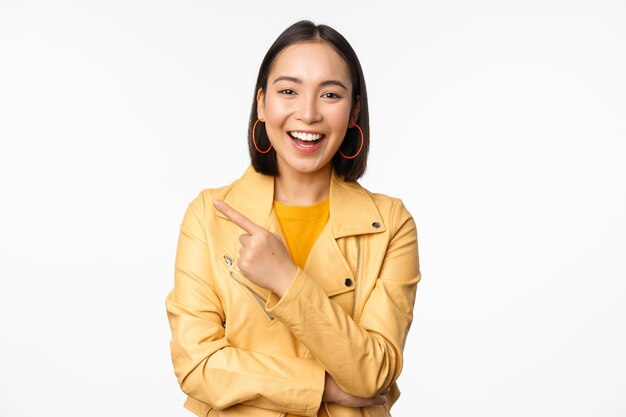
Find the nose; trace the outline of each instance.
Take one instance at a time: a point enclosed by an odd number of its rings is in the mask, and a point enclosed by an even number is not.
[[[315,95],[310,95],[309,97],[304,97],[300,100],[299,107],[297,114],[297,119],[305,123],[310,124],[321,121],[322,117],[319,107],[319,104]]]

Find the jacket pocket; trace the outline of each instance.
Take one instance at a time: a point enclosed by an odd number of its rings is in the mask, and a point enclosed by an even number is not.
[[[265,303],[270,294],[269,290],[264,289],[258,286],[247,279],[238,271],[236,264],[236,258],[227,252],[224,252],[217,257],[218,263],[222,265],[223,270],[228,274],[234,285],[242,291],[247,299],[255,305],[255,311],[259,312],[267,323],[273,323],[275,319],[272,313],[271,313],[265,309]]]

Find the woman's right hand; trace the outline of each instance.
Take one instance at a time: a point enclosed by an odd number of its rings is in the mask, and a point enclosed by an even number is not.
[[[374,405],[380,405],[386,403],[386,397],[381,393],[371,398],[358,397],[350,394],[344,391],[339,387],[330,374],[326,373],[325,378],[325,383],[322,402],[336,403],[344,406],[357,408]]]

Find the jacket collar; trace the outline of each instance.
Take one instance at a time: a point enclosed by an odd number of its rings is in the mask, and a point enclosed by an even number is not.
[[[347,182],[337,175],[333,170],[330,187],[330,221],[334,237],[338,238],[348,236],[382,232],[387,229],[380,214],[368,192],[358,182]],[[271,229],[276,216],[272,216],[274,191],[274,177],[257,173],[252,166],[249,166],[241,178],[234,182],[231,189],[223,200],[232,207],[246,216],[251,220],[263,227]],[[217,215],[223,218],[227,218],[218,210]]]

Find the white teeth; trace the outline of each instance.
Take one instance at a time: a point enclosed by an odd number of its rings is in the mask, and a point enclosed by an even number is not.
[[[295,138],[299,139],[303,141],[313,141],[321,139],[323,135],[319,134],[315,134],[300,132],[293,131],[288,133]]]

